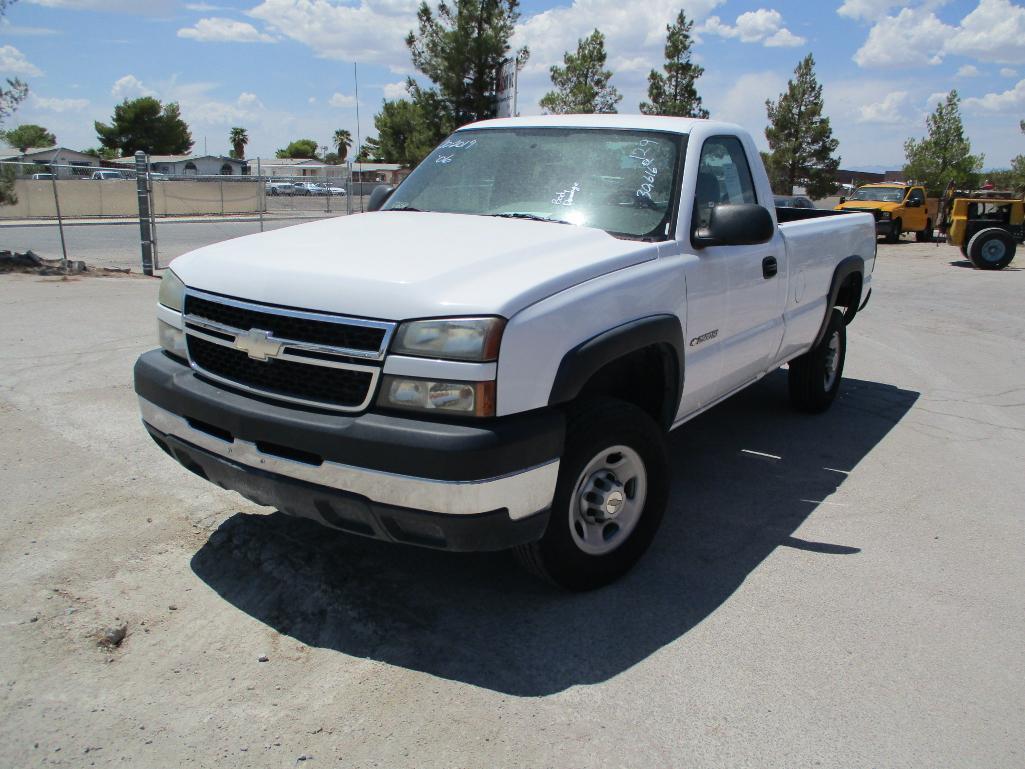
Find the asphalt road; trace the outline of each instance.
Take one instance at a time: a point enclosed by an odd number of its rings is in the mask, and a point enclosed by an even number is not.
[[[134,271],[141,271],[140,227],[137,222],[106,221],[83,224],[69,224],[64,227],[65,242],[69,259],[85,261],[88,266],[130,268]],[[208,221],[157,221],[158,265],[165,266],[175,257],[205,245],[259,232],[260,221],[233,221],[220,219]],[[44,258],[54,259],[62,257],[60,234],[57,224],[40,224],[22,225],[0,224],[0,249],[23,252],[30,249]],[[264,229],[268,230],[300,224],[311,219],[281,218],[267,217],[264,222]]]
[[[626,579],[600,592],[570,596],[529,580],[504,556],[456,556],[352,539],[251,505],[188,474],[151,444],[139,423],[129,375],[136,355],[153,345],[156,281],[140,278],[47,279],[0,275],[0,430],[5,437],[0,482],[0,765],[271,767],[842,767],[1019,769],[1025,762],[1025,472],[1025,272],[1021,258],[1003,273],[972,271],[949,246],[881,245],[873,301],[851,328],[843,389],[831,412],[814,418],[790,411],[781,372],[680,429],[672,438],[673,501],[653,549]],[[128,636],[118,649],[98,649],[97,633],[126,624]]]

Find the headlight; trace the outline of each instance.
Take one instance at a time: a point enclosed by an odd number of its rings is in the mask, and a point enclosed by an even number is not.
[[[183,311],[185,287],[184,283],[169,269],[165,269],[160,286],[158,299],[159,303],[170,309],[180,312]]]
[[[495,382],[444,382],[384,375],[378,402],[379,407],[445,412],[482,417],[494,416],[495,411]]]
[[[497,359],[502,334],[505,324],[504,318],[459,318],[413,321],[402,324],[397,332],[391,349],[392,353],[465,361],[492,361]]]

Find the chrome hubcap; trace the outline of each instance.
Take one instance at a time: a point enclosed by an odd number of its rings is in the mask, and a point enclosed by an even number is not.
[[[997,239],[993,239],[983,245],[981,249],[981,254],[986,261],[993,262],[997,262],[1004,258],[1006,251],[1004,243]]]
[[[569,524],[575,543],[582,551],[591,555],[602,555],[613,551],[627,539],[639,520],[646,498],[646,473],[643,462],[637,452],[626,446],[612,446],[597,454],[584,468],[578,479],[569,512]]]
[[[838,374],[840,345],[840,336],[839,332],[834,332],[830,338],[827,347],[825,358],[824,388],[828,391],[832,388],[836,380]]]

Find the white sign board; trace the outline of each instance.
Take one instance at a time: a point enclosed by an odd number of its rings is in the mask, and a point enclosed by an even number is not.
[[[496,116],[500,118],[505,117],[512,117],[516,116],[517,68],[515,59],[507,59],[499,71],[497,90],[497,109]]]

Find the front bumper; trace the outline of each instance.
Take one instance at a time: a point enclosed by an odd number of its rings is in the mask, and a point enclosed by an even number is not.
[[[483,423],[441,423],[379,414],[343,415],[292,408],[240,394],[202,378],[185,365],[156,350],[142,355],[135,366],[135,385],[145,426],[157,443],[186,468],[253,501],[345,531],[411,544],[455,550],[498,550],[537,539],[544,533],[557,478],[565,428],[561,412],[548,410]]]

